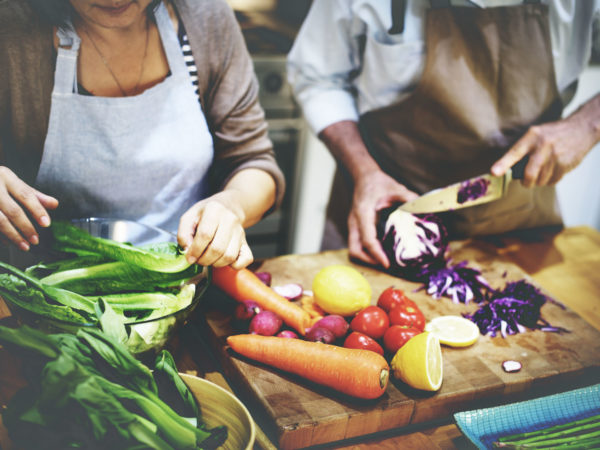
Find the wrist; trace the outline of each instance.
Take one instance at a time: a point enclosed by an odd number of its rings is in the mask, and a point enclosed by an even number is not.
[[[246,211],[244,207],[244,194],[239,189],[230,187],[221,192],[216,195],[221,204],[235,215],[244,227],[247,217]]]

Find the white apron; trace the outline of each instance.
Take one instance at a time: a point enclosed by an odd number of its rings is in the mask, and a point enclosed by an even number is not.
[[[161,3],[156,13],[156,21],[171,73],[165,80],[136,96],[115,98],[78,95],[77,90],[77,59],[80,40],[72,27],[59,30],[60,45],[57,57],[49,123],[41,164],[35,186],[41,191],[57,198],[60,203],[56,218],[71,218],[95,216],[128,219],[176,232],[181,215],[197,201],[207,196],[207,173],[213,159],[213,141],[188,72],[176,33],[165,5]]]

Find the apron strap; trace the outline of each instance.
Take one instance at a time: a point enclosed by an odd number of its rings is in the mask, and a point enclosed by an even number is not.
[[[71,94],[76,91],[77,83],[77,58],[80,45],[80,40],[70,23],[63,27],[59,27],[57,31],[57,35],[59,39],[59,46],[57,52],[57,56],[54,81],[55,85],[54,92],[58,94]]]
[[[402,34],[404,30],[405,24],[406,0],[391,0],[391,13],[392,23],[391,27],[388,31],[389,34]]]
[[[172,76],[182,76],[189,77],[186,64],[183,58],[183,56],[179,41],[167,9],[163,1],[161,2],[155,14],[156,21]]]

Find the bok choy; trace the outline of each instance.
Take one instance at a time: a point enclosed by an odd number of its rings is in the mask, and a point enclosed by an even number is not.
[[[98,330],[79,330],[77,334],[60,334],[48,335],[25,326],[18,329],[12,329],[0,326],[0,343],[22,357],[30,375],[29,385],[21,390],[12,398],[3,414],[3,421],[12,440],[21,447],[53,449],[76,448],[99,449],[118,448],[183,449],[211,449],[222,445],[227,437],[227,428],[223,426],[210,429],[202,422],[201,409],[179,376],[171,356],[164,353],[157,363],[156,373],[160,378],[160,391],[152,371],[132,356],[125,347]],[[172,409],[171,403],[187,405],[186,414],[192,415],[196,426]]]
[[[178,252],[174,255],[169,253],[156,251],[150,248],[137,247],[107,239],[92,236],[83,230],[66,222],[53,222],[52,228],[56,250],[67,250],[74,247],[96,253],[115,260],[121,261],[153,271],[171,273],[183,271],[190,266],[183,253]]]

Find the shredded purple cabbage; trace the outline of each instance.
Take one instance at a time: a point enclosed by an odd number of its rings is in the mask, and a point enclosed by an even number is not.
[[[463,303],[467,304],[471,301],[479,303],[485,300],[486,292],[491,288],[478,269],[467,267],[467,262],[466,260],[452,266],[448,262],[448,266],[438,270],[431,270],[423,278],[427,293],[436,299],[445,296],[451,298],[454,303]]]
[[[471,315],[464,315],[479,327],[481,334],[495,336],[499,332],[503,337],[524,332],[527,328],[553,332],[565,332],[569,330],[551,325],[541,317],[541,307],[550,299],[537,288],[524,280],[507,283],[506,287],[500,291],[490,290],[491,295],[487,302]]]
[[[464,203],[470,200],[474,200],[483,196],[487,193],[488,187],[490,183],[489,179],[482,178],[478,178],[471,181],[466,181],[462,183],[459,189],[457,196],[457,202],[460,204]]]

